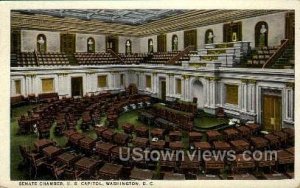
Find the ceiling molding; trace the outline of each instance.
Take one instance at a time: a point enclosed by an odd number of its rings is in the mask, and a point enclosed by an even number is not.
[[[281,12],[289,10],[227,10],[223,9],[221,10],[184,10],[179,15],[179,11],[174,13],[176,15],[165,18],[134,26],[126,24],[121,24],[117,22],[108,23],[100,20],[93,19],[87,20],[71,17],[60,17],[48,15],[36,14],[26,14],[15,11],[11,11],[11,27],[14,29],[29,29],[66,32],[83,33],[114,35],[139,37],[166,33],[183,30],[193,29],[204,26],[222,23],[226,23],[236,21],[243,19]],[[98,14],[109,14],[108,10],[86,10],[85,11],[91,18]],[[129,12],[133,15],[134,11],[132,10],[126,12],[126,9],[116,13],[117,9],[112,11],[116,11],[110,14],[121,17],[128,16]],[[138,9],[135,13],[142,15],[148,14],[150,18],[151,11],[154,16],[156,10]],[[65,14],[65,10],[61,10],[62,14]],[[167,9],[164,13],[168,13]],[[162,10],[160,13],[163,14]]]

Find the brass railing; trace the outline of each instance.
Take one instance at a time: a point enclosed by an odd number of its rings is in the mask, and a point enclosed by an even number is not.
[[[193,46],[190,46],[186,47],[183,51],[179,52],[179,53],[170,59],[168,60],[167,64],[175,64],[176,60],[177,61],[186,54],[187,54],[195,47]]]
[[[272,66],[270,65],[273,65],[276,60],[282,55],[284,51],[287,47],[289,43],[289,40],[287,39],[285,39],[281,41],[281,45],[279,47],[275,52],[264,64],[262,68],[267,68]]]

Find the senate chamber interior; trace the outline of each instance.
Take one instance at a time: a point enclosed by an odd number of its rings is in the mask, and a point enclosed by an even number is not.
[[[10,95],[11,99],[10,142],[11,180],[18,180],[211,180],[229,179],[234,180],[293,179],[294,173],[295,43],[295,12],[291,10],[213,9],[64,9],[24,9],[11,11]],[[161,152],[173,152],[180,151],[180,156],[163,159]],[[225,152],[225,157],[203,156],[205,152]],[[276,159],[259,157],[273,150],[277,155]],[[136,155],[148,154],[148,158],[136,160]],[[191,159],[186,155],[197,150],[195,158]],[[133,152],[137,147],[141,153]]]

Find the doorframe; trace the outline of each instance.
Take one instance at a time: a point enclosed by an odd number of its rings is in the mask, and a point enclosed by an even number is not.
[[[283,88],[273,87],[265,87],[259,86],[257,90],[257,101],[260,101],[257,104],[257,122],[262,125],[263,123],[263,103],[264,91],[269,90],[274,90],[281,93],[278,96],[282,97],[281,98],[281,127],[283,127],[284,121],[284,114],[285,116],[284,107],[285,104],[284,99],[284,92]]]
[[[86,74],[82,74],[78,73],[80,74],[73,74],[68,77],[68,83],[70,84],[67,84],[67,88],[69,92],[69,96],[72,96],[72,78],[75,77],[82,77],[82,94],[83,96],[88,92],[86,91],[90,91],[92,89],[92,85],[89,85],[89,87],[90,89],[87,88],[87,79]]]
[[[83,97],[84,96],[83,87],[83,77],[81,76],[72,76],[71,79],[71,97],[75,97],[73,95],[73,82],[72,84],[73,79],[76,79],[81,78],[81,93],[80,97]],[[77,95],[76,97],[78,97]]]
[[[168,94],[168,90],[167,89],[168,85],[166,77],[160,76],[159,75],[158,80],[159,84],[158,85],[159,89],[157,95],[158,93],[158,98],[161,99],[162,99],[162,82],[164,81],[166,85],[165,92],[166,90],[166,96],[165,101],[167,98]]]

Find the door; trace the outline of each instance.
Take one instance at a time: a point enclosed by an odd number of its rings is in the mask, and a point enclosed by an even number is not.
[[[242,41],[242,23],[240,22],[236,22],[238,23],[234,23],[224,24],[223,29],[223,42],[229,42]]]
[[[281,102],[281,98],[280,96],[264,95],[263,100],[263,114],[262,112],[263,125],[264,129],[270,131],[281,130],[281,119],[282,113]]]
[[[82,96],[83,94],[82,78],[83,77],[72,77],[71,80],[71,85],[72,97],[77,96]]]
[[[109,35],[106,39],[106,50],[110,49],[116,53],[118,53],[118,37],[110,36]]]
[[[166,52],[166,35],[164,34],[160,35],[158,35],[157,38],[157,51],[160,52]]]
[[[166,81],[161,81],[161,98],[162,100],[166,100]]]
[[[75,34],[61,34],[61,52],[63,52],[67,54],[71,54],[75,53],[76,50],[75,49],[76,39]]]
[[[193,49],[194,51],[197,50],[197,30],[191,30],[187,31],[184,31],[184,48],[185,48],[189,46],[193,46]]]

